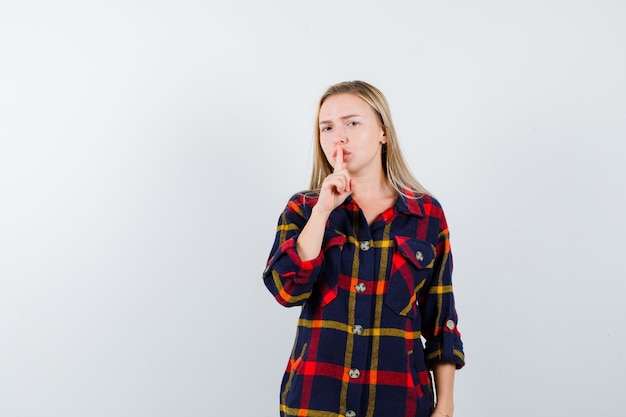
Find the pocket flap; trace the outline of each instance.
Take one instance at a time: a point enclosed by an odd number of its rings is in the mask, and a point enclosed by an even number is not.
[[[419,269],[428,269],[433,267],[435,258],[435,253],[436,249],[435,246],[425,241],[418,240],[403,236],[395,236],[395,238],[397,249],[403,256],[406,259],[414,266]]]

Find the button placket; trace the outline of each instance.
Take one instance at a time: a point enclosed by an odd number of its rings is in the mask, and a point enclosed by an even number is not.
[[[358,242],[360,251],[364,252],[368,252],[373,247],[371,242],[368,240]],[[350,379],[355,380],[361,376],[361,371],[357,368],[352,368],[348,371],[348,375]],[[354,287],[357,293],[361,294],[366,292],[367,286],[365,282],[359,281]],[[363,334],[364,330],[363,326],[359,324],[354,324],[352,328],[353,334],[356,336],[360,336]],[[347,410],[344,417],[356,417],[357,415],[354,410]]]

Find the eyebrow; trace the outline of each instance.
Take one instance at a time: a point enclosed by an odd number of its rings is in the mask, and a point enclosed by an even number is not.
[[[362,116],[358,114],[351,114],[347,115],[340,117],[340,120],[344,120],[352,118],[357,117],[361,118]],[[324,120],[319,122],[319,125],[327,124],[331,124],[333,122],[328,120]]]

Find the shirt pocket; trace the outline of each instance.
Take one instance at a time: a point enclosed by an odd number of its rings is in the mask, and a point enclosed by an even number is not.
[[[318,281],[313,285],[312,292],[306,303],[325,306],[331,302],[337,297],[341,262],[341,254],[347,237],[342,233],[334,230],[325,232],[322,251],[324,258]]]
[[[386,297],[386,303],[393,311],[402,316],[417,317],[417,308],[416,303],[418,295],[428,279],[432,276],[436,252],[435,246],[426,241],[403,236],[395,236],[395,249],[392,257],[390,273]]]

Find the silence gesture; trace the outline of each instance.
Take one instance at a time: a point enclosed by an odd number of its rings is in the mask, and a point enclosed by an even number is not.
[[[340,205],[353,192],[354,182],[351,178],[349,172],[344,166],[344,160],[343,145],[338,143],[336,152],[334,172],[326,177],[322,184],[317,205],[322,210],[330,212]]]

